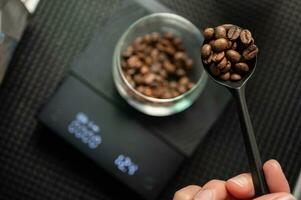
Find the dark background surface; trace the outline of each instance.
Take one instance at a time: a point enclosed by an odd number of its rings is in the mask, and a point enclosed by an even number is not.
[[[0,91],[0,199],[108,199],[127,198],[119,185],[103,171],[55,135],[37,121],[37,113],[53,93],[73,60],[88,44],[93,35],[101,28],[116,6],[119,1],[97,0],[55,0],[49,1],[41,0],[37,12],[30,23],[16,52]],[[256,71],[247,88],[247,99],[256,134],[263,159],[275,158],[279,160],[283,167],[291,185],[295,183],[301,164],[301,137],[300,133],[301,123],[301,80],[300,56],[301,44],[301,2],[297,0],[291,1],[271,0],[249,1],[191,0],[187,1],[175,0],[161,0],[164,4],[190,20],[201,28],[230,22],[248,28],[252,31],[260,49],[260,54]],[[213,178],[225,179],[248,169],[238,121],[233,103],[229,103],[226,109],[206,138],[202,142],[191,160],[187,161],[162,194],[159,199],[170,199],[176,189],[189,184],[201,184]]]

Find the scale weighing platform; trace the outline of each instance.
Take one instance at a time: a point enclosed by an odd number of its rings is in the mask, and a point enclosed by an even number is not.
[[[230,97],[227,91],[217,87],[214,83],[208,80],[207,85],[197,101],[185,111],[168,117],[153,117],[142,114],[127,104],[119,95],[114,84],[112,74],[112,67],[113,53],[116,43],[127,27],[138,19],[154,12],[172,12],[168,9],[155,1],[144,1],[124,0],[118,6],[105,25],[73,63],[70,70],[53,96],[43,109],[39,117],[42,122],[84,154],[93,160],[102,168],[146,199],[154,199],[173,176],[184,160],[190,157],[217,118],[223,110]]]

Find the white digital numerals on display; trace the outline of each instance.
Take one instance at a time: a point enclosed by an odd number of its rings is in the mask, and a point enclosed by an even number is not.
[[[138,165],[134,164],[130,157],[126,156],[121,154],[122,155],[120,155],[114,160],[114,164],[116,165],[119,170],[125,173],[126,173],[131,176],[135,174],[138,169]]]
[[[68,129],[69,133],[74,134],[75,137],[79,139],[84,143],[88,145],[89,148],[94,149],[98,147],[101,144],[102,140],[101,136],[99,135],[100,133],[100,129],[98,125],[97,125],[92,121],[91,121],[85,113],[80,112],[76,114],[75,119],[68,125]]]

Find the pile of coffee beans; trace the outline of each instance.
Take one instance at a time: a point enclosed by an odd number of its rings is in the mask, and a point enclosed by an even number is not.
[[[164,99],[176,97],[186,92],[192,88],[194,84],[189,78],[187,74],[193,67],[193,60],[189,57],[184,48],[181,38],[176,36],[170,32],[164,32],[162,34],[155,32],[136,38],[133,43],[122,52],[121,66],[125,77],[134,89],[147,96]]]
[[[203,62],[213,76],[225,81],[229,80],[233,81],[237,81],[241,80],[246,73],[249,72],[253,60],[256,56],[258,52],[258,48],[257,47],[250,31],[231,24],[226,24],[213,28],[206,28],[203,32],[205,38],[205,42],[201,48],[201,54]]]

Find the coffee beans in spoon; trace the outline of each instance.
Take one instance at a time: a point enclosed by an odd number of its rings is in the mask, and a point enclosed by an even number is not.
[[[224,81],[238,81],[242,79],[250,70],[251,63],[258,53],[258,48],[255,43],[252,33],[248,30],[231,24],[225,24],[212,28],[208,28],[204,29],[203,34],[205,38],[205,41],[201,48],[201,54],[204,65],[208,68],[211,75]]]

